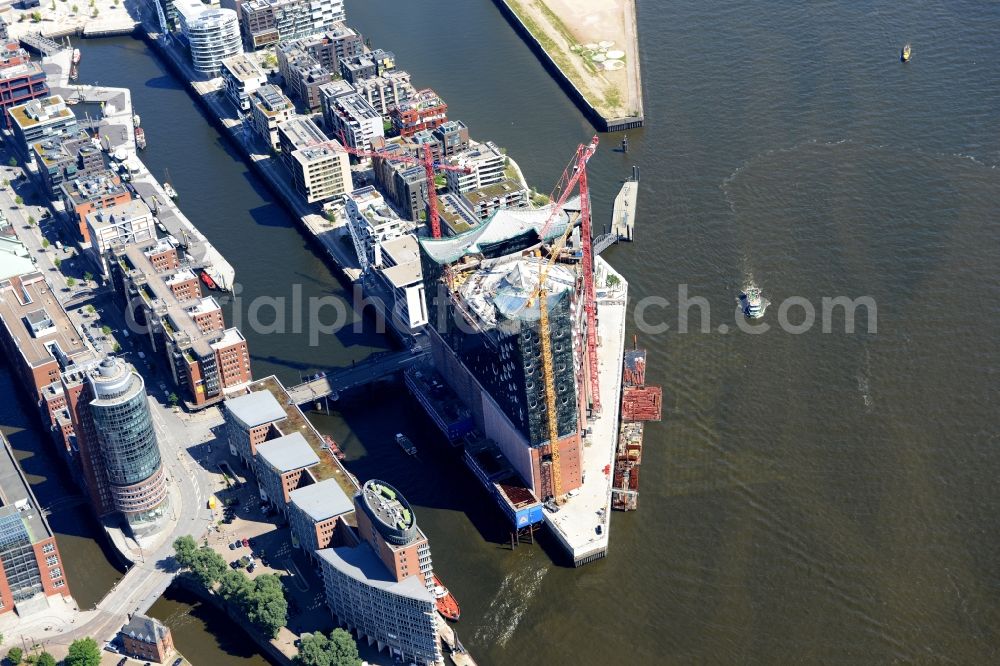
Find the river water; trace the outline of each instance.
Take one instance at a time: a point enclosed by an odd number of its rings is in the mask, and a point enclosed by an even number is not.
[[[605,253],[630,281],[632,301],[659,295],[646,323],[670,323],[665,334],[630,325],[650,352],[649,379],[665,386],[666,420],[647,429],[639,512],[614,516],[610,557],[576,571],[553,564],[543,547],[506,549],[497,516],[461,467],[436,445],[432,428],[398,388],[373,389],[316,423],[345,444],[350,468],[362,479],[380,474],[408,495],[433,546],[435,565],[464,608],[459,635],[481,663],[754,662],[991,661],[999,639],[995,516],[1000,505],[998,431],[989,406],[997,403],[995,323],[999,317],[997,202],[1000,196],[1000,80],[991,54],[1000,33],[1000,5],[968,2],[855,3],[638,2],[647,127],[631,133],[629,154],[613,151],[619,137],[605,137],[589,171],[598,226],[608,217],[612,197],[635,163],[642,168],[636,244]],[[545,192],[591,128],[487,0],[372,1],[347,5],[351,22],[378,46],[393,50],[417,83],[435,88],[479,138],[493,139],[518,160],[529,181]],[[145,46],[132,39],[86,42],[81,79],[131,87],[151,146],[143,158],[156,173],[168,168],[184,210],[234,265],[245,295],[289,295],[294,282],[313,295],[342,289],[283,212]],[[309,348],[302,336],[248,334],[255,375],[276,374],[290,384],[303,372],[342,365],[390,344],[368,327]],[[780,331],[781,303],[798,296],[820,311],[822,297],[871,297],[877,305],[877,328],[844,333],[842,314],[833,317],[834,333]],[[734,297],[751,280],[772,300],[762,336],[734,332]],[[709,333],[677,333],[679,285],[710,305]],[[181,648],[198,663],[221,663],[220,644],[197,622]],[[408,432],[422,451],[416,461],[404,457],[390,440],[399,429]],[[190,607],[161,604],[161,617],[190,617]],[[912,41],[915,59],[902,66],[897,50]],[[802,320],[800,305],[786,313],[793,324]]]

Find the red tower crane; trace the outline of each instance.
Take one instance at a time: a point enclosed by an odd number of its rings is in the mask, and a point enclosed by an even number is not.
[[[435,170],[471,173],[471,169],[467,167],[458,167],[435,161],[429,144],[423,144],[423,157],[416,157],[409,155],[375,151],[361,150],[349,147],[342,132],[340,138],[340,143],[349,154],[361,157],[373,157],[400,162],[422,165],[425,170],[427,182],[430,225],[433,238],[441,238],[440,217],[438,211],[438,200],[434,180]]]
[[[592,227],[590,199],[586,171],[587,162],[597,149],[599,138],[595,135],[589,144],[579,146],[573,159],[565,169],[553,193],[553,199],[558,192],[559,198],[550,216],[542,228],[541,235],[544,238],[550,227],[561,212],[571,192],[578,186],[581,200],[581,231],[582,253],[583,293],[587,332],[587,359],[589,371],[592,408],[598,414],[601,410],[597,352],[596,296],[593,276]]]

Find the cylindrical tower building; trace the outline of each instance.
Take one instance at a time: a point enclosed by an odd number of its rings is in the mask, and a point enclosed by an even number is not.
[[[147,400],[143,379],[123,359],[107,358],[87,375],[92,397],[89,405],[101,451],[107,480],[115,508],[124,515],[134,536],[141,536],[157,530],[165,516],[167,508],[166,484],[158,445]]]

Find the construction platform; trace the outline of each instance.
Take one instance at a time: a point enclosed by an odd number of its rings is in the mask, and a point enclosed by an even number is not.
[[[462,445],[464,438],[474,430],[475,426],[472,415],[453,391],[430,365],[407,368],[404,372],[404,382],[410,392],[441,431],[452,446]]]
[[[545,509],[543,513],[545,521],[576,567],[606,556],[609,543],[611,500],[611,475],[619,434],[619,408],[621,396],[628,282],[602,258],[596,256],[594,265],[598,310],[598,369],[603,412],[587,423],[591,432],[586,439],[583,454],[583,485],[555,512]],[[614,285],[609,284],[609,277],[618,278]]]
[[[523,530],[543,521],[542,504],[526,486],[512,466],[507,461],[496,444],[487,438],[478,435],[469,437],[465,445],[463,458],[476,477],[492,496],[505,515],[514,531]]]

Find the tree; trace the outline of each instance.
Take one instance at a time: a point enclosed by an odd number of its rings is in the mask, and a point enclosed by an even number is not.
[[[87,310],[88,314],[93,315],[96,313],[96,309],[93,305],[89,305],[88,307],[87,305]]]
[[[33,216],[29,215],[27,219],[27,221],[28,225],[32,227],[36,225],[37,221],[36,220]]]
[[[109,335],[112,333],[112,329],[108,326],[104,324],[101,328],[101,331],[103,335]]]
[[[248,620],[270,639],[276,637],[280,628],[286,624],[288,607],[283,588],[280,578],[273,574],[265,574],[254,579],[252,586],[244,596],[243,611]]]
[[[169,394],[168,399],[172,407],[176,407],[180,400],[178,395],[174,391]]]
[[[112,349],[114,353],[119,353],[122,349],[120,344],[116,341],[113,345]]]
[[[93,638],[88,637],[76,640],[69,647],[68,654],[64,662],[66,666],[99,666],[101,659],[100,650],[96,642]]]
[[[220,595],[228,602],[234,603],[238,605],[244,600],[251,587],[251,581],[244,573],[230,569],[223,576],[220,582],[219,591]]]
[[[41,21],[42,20],[42,16],[40,12],[36,11],[31,13],[31,20],[36,23]]]
[[[38,657],[34,664],[37,666],[57,666],[57,663],[55,659],[50,653],[46,652],[42,652]]]
[[[210,548],[203,546],[196,551],[194,555],[193,561],[190,567],[192,572],[203,586],[208,589],[212,588],[216,582],[220,581],[228,569],[227,563],[220,555]]]
[[[42,243],[42,247],[47,249],[50,245],[50,243],[48,239],[43,238]]]
[[[23,205],[23,198],[19,195],[18,194],[15,198],[15,202],[18,206]]]
[[[4,179],[3,182],[3,187],[5,188],[9,187],[10,183],[9,179]]]
[[[78,7],[75,3],[71,8],[72,13],[74,13],[74,14],[78,12]]]
[[[92,17],[96,18],[99,14],[99,10],[95,7],[92,12]]]
[[[91,282],[94,278],[94,276],[92,272],[88,271],[86,271],[83,278],[85,282]]]
[[[301,666],[357,666],[361,663],[355,641],[347,631],[339,628],[332,631],[328,639],[323,633],[319,632],[302,637],[300,650],[296,660]]]
[[[61,265],[61,259],[57,257],[54,261],[54,264],[57,269],[59,269]]]
[[[193,555],[197,548],[195,541],[191,535],[187,535],[176,538],[173,543],[173,547],[175,552],[175,558],[182,567],[189,567],[193,561]]]
[[[12,156],[9,160],[7,164],[11,167],[16,167],[18,163],[16,158]]]
[[[21,648],[14,646],[16,647],[11,647],[7,654],[6,661],[12,666],[17,666],[22,663],[23,652]]]
[[[75,286],[76,282],[75,278],[71,277],[66,278],[66,283],[68,287],[72,288]]]

